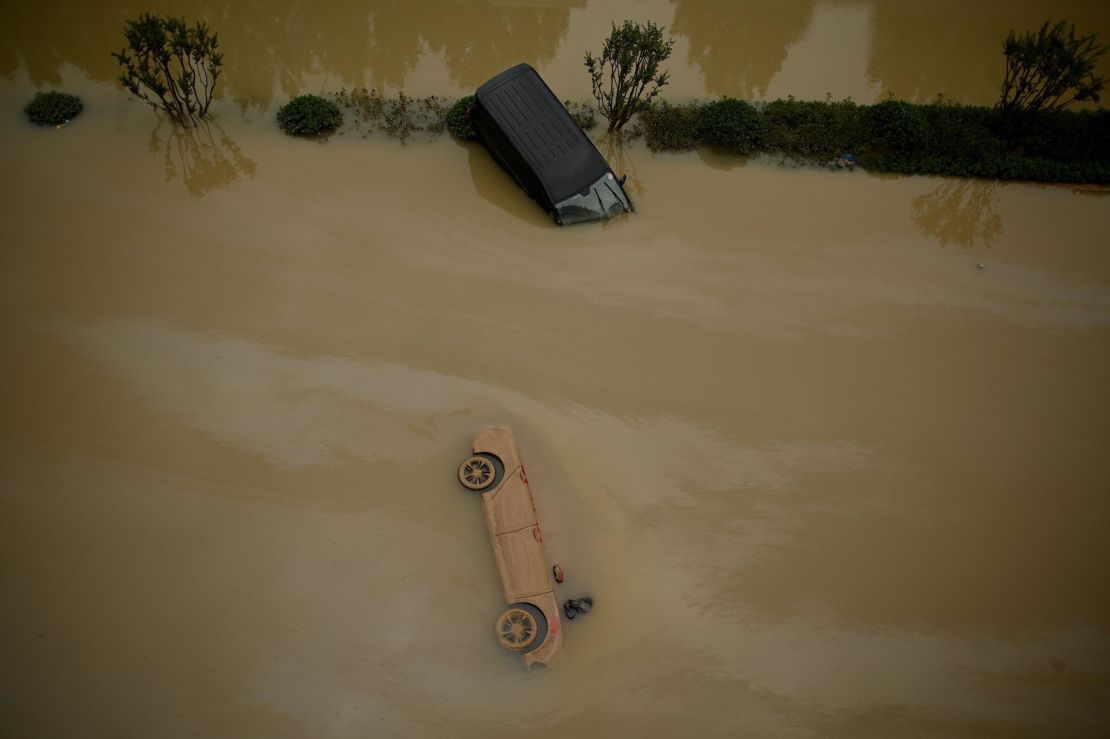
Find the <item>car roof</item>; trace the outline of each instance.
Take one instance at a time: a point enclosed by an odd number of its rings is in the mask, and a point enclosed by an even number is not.
[[[554,203],[561,201],[585,188],[611,170],[584,132],[576,125],[563,105],[533,68],[526,64],[519,64],[487,81],[476,92],[477,102],[522,155],[539,178]]]

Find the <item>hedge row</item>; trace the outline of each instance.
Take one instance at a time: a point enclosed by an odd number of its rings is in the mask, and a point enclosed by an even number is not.
[[[1013,117],[992,108],[939,103],[921,105],[891,100],[868,106],[846,101],[800,101],[790,98],[760,105],[728,98],[706,104],[671,105],[662,103],[642,113],[641,126],[649,146],[655,150],[686,150],[705,144],[744,156],[761,151],[810,162],[828,163],[850,154],[860,166],[873,171],[1055,182],[1110,184],[1110,110],[1045,112]]]
[[[849,101],[801,101],[790,98],[759,105],[729,98],[705,104],[670,105],[664,101],[643,112],[639,125],[653,150],[686,150],[707,144],[741,155],[765,152],[817,163],[851,159],[868,170],[907,174],[940,175],[1048,182],[1110,184],[1110,110],[1041,112],[1016,117],[992,108],[939,103],[920,105],[891,99],[868,107]],[[309,95],[297,97],[277,112],[280,128],[293,135],[318,135],[336,129],[344,119],[338,104],[353,109],[367,120],[381,118],[380,128],[403,141],[415,131],[441,132],[445,128],[458,139],[476,138],[468,116],[474,97],[467,96],[449,106],[439,98],[412,99],[400,93],[397,100],[386,100],[372,90],[335,93],[332,100]],[[30,120],[41,125],[65,123],[84,108],[79,98],[61,93],[38,93],[25,110]],[[567,106],[577,124],[588,131],[597,124],[590,106],[567,102]]]

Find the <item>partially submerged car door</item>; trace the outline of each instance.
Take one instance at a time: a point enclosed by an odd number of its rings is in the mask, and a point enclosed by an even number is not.
[[[494,552],[504,579],[502,583],[506,602],[515,602],[540,593],[551,591],[552,587],[540,530],[532,496],[524,476],[524,469],[522,465],[507,475],[505,482],[494,492],[483,497],[483,506],[493,541]]]

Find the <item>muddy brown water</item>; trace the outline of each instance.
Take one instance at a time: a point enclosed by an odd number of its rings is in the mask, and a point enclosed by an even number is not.
[[[1110,200],[1098,190],[824,171],[698,153],[654,156],[640,145],[607,153],[631,174],[638,213],[607,225],[556,229],[477,148],[443,140],[406,146],[350,131],[323,144],[284,138],[272,123],[273,107],[293,93],[367,84],[454,96],[518,59],[534,62],[566,98],[587,96],[578,57],[615,17],[654,17],[675,29],[674,94],[900,95],[991,101],[999,36],[1052,10],[1099,31],[1107,27],[1102,4],[809,3],[582,3],[373,3],[367,8],[243,3],[179,7],[210,16],[228,50],[225,92],[208,127],[183,136],[113,87],[112,49],[129,5],[11,5],[2,10],[0,312],[4,340],[0,424],[0,719],[3,736],[1103,736],[1110,730],[1110,455],[1110,255]],[[500,592],[478,504],[452,478],[475,428],[505,422],[517,429],[551,550],[569,574],[560,597],[593,593],[598,607],[569,625],[563,662],[529,674],[492,639]],[[28,126],[19,110],[33,90],[60,84],[86,97],[86,114],[62,131]]]

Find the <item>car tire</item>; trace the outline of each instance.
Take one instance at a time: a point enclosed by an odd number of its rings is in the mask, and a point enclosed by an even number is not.
[[[494,625],[495,635],[500,645],[508,650],[525,654],[534,650],[543,644],[547,637],[547,622],[541,610],[528,603],[518,603],[511,606],[501,613]]]
[[[481,492],[492,489],[499,483],[504,474],[504,467],[498,458],[491,454],[479,453],[466,458],[460,465],[458,471],[458,480],[467,489],[477,492]]]
[[[539,626],[534,616],[526,610],[516,607],[510,607],[500,614],[495,624],[495,634],[501,646],[512,651],[524,651],[534,643],[539,630]]]

